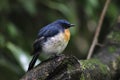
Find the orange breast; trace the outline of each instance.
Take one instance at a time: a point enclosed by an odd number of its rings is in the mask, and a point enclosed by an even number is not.
[[[70,37],[70,33],[69,29],[65,29],[65,32],[64,37],[66,41],[69,41]]]

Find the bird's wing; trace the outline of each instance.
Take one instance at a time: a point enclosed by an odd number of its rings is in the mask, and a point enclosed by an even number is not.
[[[51,37],[55,35],[59,32],[59,28],[55,26],[51,26],[47,25],[49,26],[44,27],[40,30],[38,34],[38,38],[43,37]]]
[[[44,37],[40,37],[42,38],[37,38],[33,43],[33,51],[32,55],[38,53],[40,50],[41,52],[41,43],[44,39]]]
[[[53,36],[59,33],[59,29],[55,28],[51,26],[50,27],[46,27],[42,28],[39,32],[36,40],[34,41],[33,46],[33,53],[31,54],[34,54],[41,51],[41,46],[47,39],[48,38]]]

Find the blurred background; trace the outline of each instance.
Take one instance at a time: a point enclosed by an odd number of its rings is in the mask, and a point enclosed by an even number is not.
[[[32,44],[35,39],[40,28],[56,20],[57,19],[66,19],[72,23],[77,25],[73,28],[71,28],[71,39],[68,45],[68,46],[63,53],[67,55],[73,55],[80,59],[86,59],[89,48],[93,39],[94,34],[101,13],[106,0],[0,0],[0,80],[16,80],[20,79],[20,77],[24,75],[25,72],[32,57],[30,54],[32,51]],[[112,25],[114,25],[119,14],[120,8],[120,0],[111,0],[111,2],[108,8],[102,27],[99,38],[99,43],[101,44],[105,41],[105,37],[109,32],[110,30]],[[96,46],[94,53],[98,51],[100,47]],[[41,60],[45,58],[47,56],[40,56]]]

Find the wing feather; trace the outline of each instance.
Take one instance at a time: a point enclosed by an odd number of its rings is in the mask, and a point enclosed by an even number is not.
[[[34,41],[33,46],[33,54],[34,54],[41,51],[42,47],[42,44],[47,41],[47,40],[49,37],[53,37],[55,35],[59,33],[59,28],[57,27],[48,25],[48,26],[42,28],[39,32],[36,40]]]

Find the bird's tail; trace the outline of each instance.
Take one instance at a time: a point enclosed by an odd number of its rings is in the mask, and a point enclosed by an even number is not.
[[[28,71],[32,69],[34,67],[35,63],[39,56],[39,53],[38,53],[34,54],[34,55],[29,65],[28,70]]]

